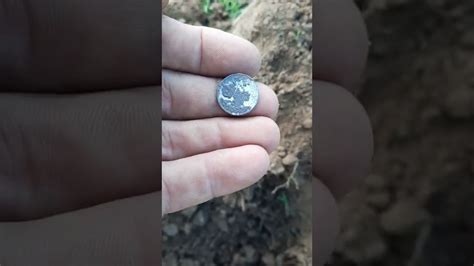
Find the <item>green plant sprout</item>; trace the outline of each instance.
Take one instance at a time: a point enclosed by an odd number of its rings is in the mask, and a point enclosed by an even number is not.
[[[298,29],[295,31],[295,41],[297,41],[297,43],[300,39],[300,38],[303,34],[302,30]]]
[[[203,12],[203,13],[207,15],[212,13],[212,8],[211,6],[213,2],[217,2],[223,5],[224,9],[224,11],[228,14],[231,19],[235,18],[240,15],[241,11],[244,6],[244,5],[241,4],[239,0],[201,0],[201,8]]]
[[[285,212],[286,216],[289,216],[290,213],[289,200],[285,193],[281,193],[277,198],[278,201],[282,202],[283,206],[284,204]]]
[[[202,10],[206,15],[211,13],[212,9],[211,11],[211,0],[201,0],[201,6]]]
[[[232,18],[234,18],[240,15],[242,7],[243,7],[240,2],[239,0],[219,0],[220,3],[223,4],[225,10],[229,15]]]

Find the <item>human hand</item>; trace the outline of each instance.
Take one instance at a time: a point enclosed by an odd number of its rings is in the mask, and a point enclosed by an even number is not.
[[[260,95],[259,103],[249,116],[244,118],[231,118],[222,111],[216,101],[216,89],[219,78],[234,73],[242,73],[253,76],[258,72],[260,65],[260,55],[256,47],[243,39],[215,29],[187,25],[163,15],[162,62],[163,66],[162,77],[163,90],[162,95],[162,156],[163,160],[162,191],[162,214],[174,212],[244,188],[254,183],[265,174],[269,166],[269,153],[275,149],[279,142],[279,130],[274,120],[278,110],[278,100],[273,90],[262,84],[258,84]]]
[[[26,221],[19,223],[0,223],[0,265],[34,265],[38,266],[61,265],[110,265],[123,266],[130,265],[131,260],[138,266],[160,265],[161,259],[160,248],[161,244],[159,220],[160,216],[157,205],[160,201],[158,192],[145,195],[128,198],[103,204],[89,208],[69,212],[37,220]]]
[[[31,0],[28,6],[8,2],[0,7],[0,27],[1,44],[0,49],[0,137],[0,219],[9,221],[34,219],[75,210],[114,200],[158,191],[161,187],[160,142],[159,134],[161,127],[159,102],[161,89],[157,86],[160,82],[160,25],[156,12],[160,7],[156,1],[148,0],[138,2],[129,0],[117,2],[109,0],[89,2],[77,0],[53,1],[49,7],[42,1]]]
[[[320,0],[316,2],[314,46],[313,53],[313,75],[314,79],[313,83],[315,102],[314,121],[315,129],[314,133],[313,172],[316,178],[313,183],[313,240],[315,244],[313,257],[317,265],[323,265],[330,255],[334,247],[339,227],[339,217],[337,207],[337,200],[353,189],[368,173],[373,152],[372,129],[367,115],[364,109],[353,95],[357,90],[365,66],[368,49],[367,33],[360,14],[352,0]]]
[[[159,192],[161,188],[160,137],[161,126],[160,113],[160,42],[159,3],[151,0],[137,1],[84,1],[80,0],[54,1],[3,1],[0,7],[0,221],[0,264],[11,265],[127,265],[132,259],[139,265],[156,264],[160,256],[155,251],[159,246]]]

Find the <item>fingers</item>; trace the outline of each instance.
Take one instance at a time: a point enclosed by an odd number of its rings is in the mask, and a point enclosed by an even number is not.
[[[228,148],[251,144],[262,146],[269,153],[276,149],[278,145],[280,136],[279,129],[276,123],[271,119],[264,117],[252,117],[243,119],[221,118],[214,118],[181,122],[175,121],[163,121],[162,128],[162,156],[163,160],[173,160],[219,149]]]
[[[219,106],[216,99],[216,91],[218,79],[204,77],[196,75],[164,70],[163,75],[162,111],[164,119],[193,119],[220,116],[228,116]],[[266,116],[275,119],[278,111],[278,99],[274,91],[265,85],[259,83],[259,102],[251,114],[257,116]]]
[[[203,75],[219,77],[238,72],[254,76],[260,68],[260,54],[256,47],[248,41],[236,36],[219,30],[206,27],[200,27],[188,25],[177,21],[168,17],[163,16],[162,22],[163,26],[162,41],[163,41],[162,62],[163,68],[166,68]]]
[[[174,212],[209,200],[213,198],[232,193],[247,187],[259,180],[266,172],[269,166],[269,156],[265,149],[256,145],[247,145],[234,148],[219,150],[174,161],[163,162],[162,193],[162,210],[163,214]]]
[[[6,265],[111,265],[122,266],[129,265],[133,261],[132,265],[160,265],[161,260],[160,251],[160,239],[159,212],[156,211],[160,203],[161,198],[158,192],[112,202],[90,208],[33,221],[18,223],[0,223],[0,254],[1,262]]]
[[[328,260],[335,247],[340,225],[337,205],[335,200],[326,186],[317,179],[315,177],[312,182],[313,190],[313,233],[313,258],[317,266],[323,266]]]
[[[353,189],[368,174],[373,153],[373,141],[371,125],[367,115],[365,111],[358,101],[348,92],[339,86],[319,81],[313,83],[314,88],[313,93],[315,99],[314,126],[315,124],[314,139],[313,168],[314,173],[326,184],[336,197],[341,197],[346,193]]]
[[[131,0],[116,1],[110,0],[93,1],[71,0],[66,1],[56,0],[44,1],[38,0],[20,1],[2,1],[0,8],[0,34],[1,38],[0,53],[0,71],[2,75],[0,82],[0,91],[9,91],[65,92],[99,90],[159,84],[161,67],[161,43],[159,13],[161,2],[152,0],[135,1]]]
[[[69,211],[117,199],[160,190],[161,165],[160,160],[161,140],[159,136],[161,131],[160,102],[160,88],[154,87],[130,90],[89,94],[40,96],[25,94],[2,94],[0,98],[0,220],[10,219],[19,220],[38,218],[62,212]]]
[[[355,91],[359,82],[360,82],[362,73],[365,66],[369,43],[364,23],[360,14],[352,0],[319,0],[315,2],[315,30],[316,34],[313,40],[314,47],[313,52],[314,67],[313,68],[313,78],[335,83],[352,91]]]

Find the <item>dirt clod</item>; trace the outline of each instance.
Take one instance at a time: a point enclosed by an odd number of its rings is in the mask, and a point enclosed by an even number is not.
[[[292,165],[299,159],[293,154],[289,154],[283,158],[282,161],[283,165],[288,166]]]
[[[275,256],[271,253],[268,252],[262,256],[262,261],[265,266],[272,266],[276,265],[275,258]]]
[[[381,175],[371,174],[365,180],[366,187],[373,190],[378,190],[386,188],[387,184],[387,179]]]
[[[455,118],[463,119],[468,118],[474,115],[474,88],[465,86],[461,88],[454,90],[448,95],[444,103],[445,110],[450,117]]]
[[[171,224],[167,224],[163,227],[163,231],[164,231],[166,235],[171,236],[171,237],[177,235],[179,231],[177,226],[174,224],[169,223]]]
[[[283,174],[285,171],[285,167],[283,166],[282,159],[280,157],[273,159],[270,168],[270,170],[273,174],[278,176],[279,175]]]
[[[373,193],[368,195],[366,200],[368,205],[369,205],[377,209],[383,209],[387,207],[391,201],[391,197],[389,193],[385,191],[380,191],[382,192]]]
[[[192,217],[195,212],[196,212],[197,208],[197,206],[193,206],[191,207],[190,207],[181,211],[181,215],[182,214],[188,218]]]
[[[474,213],[473,175],[472,166],[474,123],[471,109],[474,71],[473,35],[474,21],[474,2],[466,0],[407,1],[391,0],[355,0],[363,12],[371,41],[369,61],[365,75],[366,80],[358,97],[368,112],[374,130],[375,150],[371,174],[362,187],[341,202],[342,230],[337,251],[332,259],[331,266],[376,266],[381,265],[458,266],[471,264],[474,259],[472,252],[474,229],[474,218],[466,213]],[[370,246],[385,246],[384,255],[375,260],[369,254]],[[429,219],[424,219],[426,213]]]
[[[403,199],[396,203],[388,210],[381,215],[381,219],[380,223],[383,230],[388,233],[396,235],[402,235],[413,232],[421,223],[425,222],[428,218],[428,214],[416,201],[408,199]]]
[[[197,212],[193,219],[193,225],[200,226],[204,226],[207,222],[208,218],[209,218],[205,211],[201,210]]]
[[[312,119],[310,118],[306,119],[303,121],[303,128],[307,129],[311,129],[312,127]]]

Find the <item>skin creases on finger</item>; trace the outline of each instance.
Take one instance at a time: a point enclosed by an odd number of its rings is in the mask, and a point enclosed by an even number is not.
[[[0,219],[13,221],[34,219],[87,207],[122,198],[160,190],[161,164],[156,162],[160,155],[161,139],[158,135],[161,131],[161,121],[159,104],[161,90],[157,87],[151,87],[86,94],[38,95],[28,94],[3,93],[0,98]]]
[[[163,15],[162,22],[163,28],[162,39],[162,64],[163,68],[192,73],[208,76],[221,77],[234,73],[242,73],[253,77],[258,72],[261,62],[261,56],[256,46],[244,39],[223,31],[207,27],[188,25]]]
[[[153,0],[124,0],[120,1],[108,0],[93,1],[73,0],[64,1],[58,0],[45,1],[35,0],[26,1],[0,1],[0,91],[11,92],[70,93],[101,91],[146,86],[160,85],[161,54],[160,45],[161,41],[160,26],[157,15],[160,9],[160,2]]]
[[[166,120],[162,122],[162,160],[167,161],[174,160],[190,156],[215,150],[240,146],[250,144],[258,145],[264,147],[269,154],[278,146],[280,135],[278,125],[271,119],[266,117],[258,116],[238,119],[223,117],[185,121],[172,121]]]
[[[174,161],[163,162],[162,189],[162,213],[164,214],[178,211],[204,202],[216,197],[232,193],[245,188],[257,182],[268,170],[270,161],[269,156],[265,149],[257,145],[246,145],[239,147],[224,149],[181,159]]]
[[[160,265],[161,258],[160,254],[161,246],[160,231],[159,214],[156,210],[160,203],[161,195],[158,191],[149,194],[117,200],[88,208],[36,220],[16,223],[0,223],[0,264],[5,265],[130,265],[130,261],[136,261],[141,262],[133,265]]]

